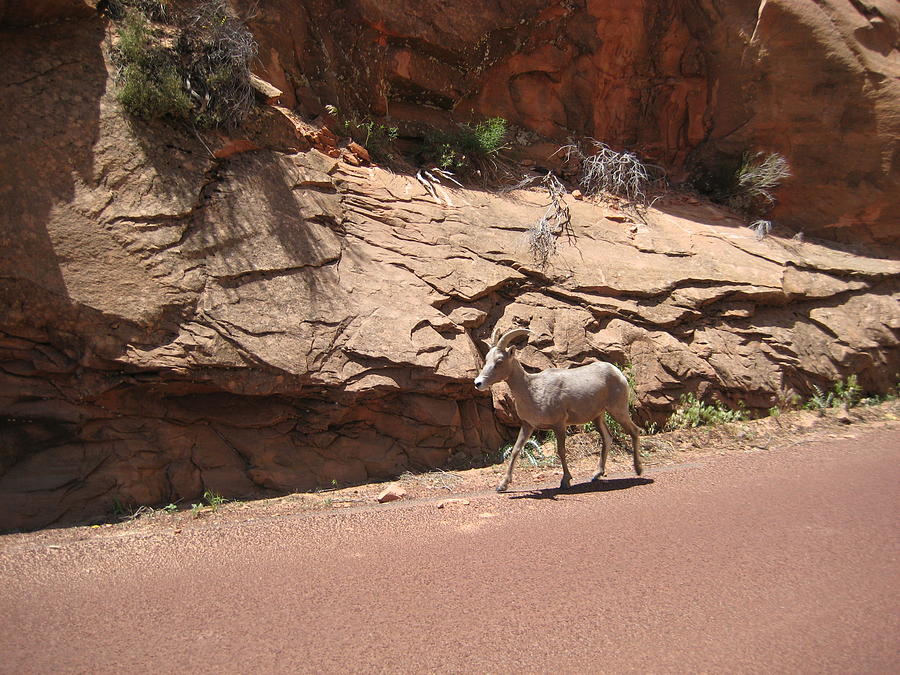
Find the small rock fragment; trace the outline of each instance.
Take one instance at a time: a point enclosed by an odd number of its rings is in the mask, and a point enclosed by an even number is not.
[[[371,162],[371,158],[369,153],[367,149],[361,145],[353,141],[352,141],[347,145],[347,149],[355,155],[361,160],[367,163]]]
[[[469,505],[470,501],[468,499],[453,498],[449,499],[442,500],[437,504],[437,508],[444,508],[448,506],[459,505]]]
[[[377,500],[380,503],[396,501],[404,498],[406,494],[406,490],[396,483],[391,483],[378,495]]]
[[[579,200],[583,200],[583,194],[580,190],[576,189],[574,189],[571,194],[574,199]]]

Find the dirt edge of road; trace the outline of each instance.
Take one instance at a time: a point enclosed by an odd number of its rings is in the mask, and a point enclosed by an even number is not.
[[[0,552],[20,551],[91,540],[152,535],[159,532],[178,533],[189,528],[221,527],[236,522],[244,523],[275,518],[313,516],[331,512],[363,509],[428,508],[466,508],[473,500],[493,498],[504,464],[450,471],[436,470],[418,474],[407,473],[393,481],[345,487],[310,493],[297,493],[270,499],[226,502],[216,506],[179,504],[175,510],[141,507],[122,517],[120,521],[0,535]],[[642,438],[645,477],[664,471],[669,467],[704,461],[714,456],[733,453],[760,452],[806,446],[833,439],[855,437],[879,428],[900,429],[900,401],[894,400],[871,406],[828,409],[820,412],[796,411],[756,420],[661,433]],[[555,458],[553,442],[542,445],[544,461],[539,455],[537,467],[520,457],[510,491],[550,490],[557,487],[562,473]],[[595,432],[572,434],[567,439],[569,465],[573,475],[573,491],[590,478],[596,468],[600,436]],[[634,477],[630,454],[618,442],[608,458],[607,474],[610,479]],[[379,503],[378,498],[389,488],[397,498],[387,503]]]

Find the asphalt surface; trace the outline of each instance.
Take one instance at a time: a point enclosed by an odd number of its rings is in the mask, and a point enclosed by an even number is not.
[[[96,539],[52,545],[0,539],[0,671],[7,673],[62,672],[118,673],[217,672],[637,672],[900,673],[900,537],[898,533],[900,431],[881,430],[850,441],[803,443],[782,449],[713,457],[698,463],[648,472],[644,479],[615,475],[602,486],[576,485],[570,490],[519,491],[502,495],[483,493],[438,509],[434,502],[415,502],[238,522],[203,521],[190,528],[98,535]]]

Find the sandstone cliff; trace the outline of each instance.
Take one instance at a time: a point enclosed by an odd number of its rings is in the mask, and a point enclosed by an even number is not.
[[[867,238],[896,243],[900,237],[900,113],[900,6],[892,0],[796,2],[789,0],[723,0],[600,2],[555,2],[544,0],[511,0],[478,4],[399,0],[338,3],[328,0],[299,3],[278,0],[251,22],[260,42],[264,73],[313,113],[327,103],[387,116],[413,134],[425,123],[500,115],[527,130],[530,142],[588,136],[634,150],[667,167],[676,181],[694,172],[733,169],[744,151],[780,151],[791,161],[796,176],[783,190],[774,218],[792,227],[847,242]]]
[[[437,201],[412,177],[327,156],[296,136],[295,150],[262,148],[272,132],[233,147],[259,149],[221,159],[211,155],[213,140],[123,118],[115,101],[104,21],[93,17],[5,31],[0,166],[0,528],[27,528],[100,516],[114,504],[156,504],[196,497],[208,488],[236,498],[393,476],[405,469],[447,465],[495,452],[507,434],[503,402],[473,391],[484,338],[495,324],[529,326],[537,335],[523,355],[529,367],[562,366],[599,358],[634,364],[640,420],[662,422],[679,395],[690,389],[763,410],[788,388],[802,394],[855,372],[869,391],[886,391],[900,368],[897,260],[820,241],[768,237],[758,242],[739,220],[702,201],[671,192],[641,219],[608,206],[571,200],[575,241],[566,242],[550,270],[538,270],[530,261],[522,233],[544,208],[539,192],[520,192],[504,197],[477,190],[453,190]],[[354,11],[377,11],[361,2]]]

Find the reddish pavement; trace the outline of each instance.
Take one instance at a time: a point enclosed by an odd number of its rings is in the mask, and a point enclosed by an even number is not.
[[[900,673],[900,594],[898,516],[900,473],[900,430],[869,432],[855,440],[797,445],[785,449],[715,457],[696,464],[647,472],[652,482],[614,476],[601,491],[577,485],[569,492],[522,492],[469,496],[471,504],[442,507],[423,502],[237,522],[197,521],[195,527],[111,535],[52,547],[0,541],[0,672],[502,672],[637,672]],[[529,479],[523,472],[514,488]]]

